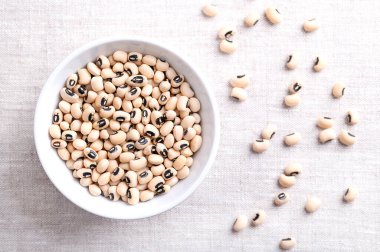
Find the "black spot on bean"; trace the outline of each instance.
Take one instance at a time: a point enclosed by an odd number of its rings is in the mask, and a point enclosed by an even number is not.
[[[91,172],[85,172],[82,174],[84,178],[90,177],[92,174]]]
[[[254,216],[253,221],[255,221],[260,217],[259,213],[256,213],[255,218]]]
[[[348,131],[348,135],[352,137],[356,137],[356,136],[349,132]]]
[[[282,200],[286,199],[286,197],[285,193],[280,193],[278,196],[278,198]]]
[[[114,200],[114,194],[112,193],[109,194],[109,199],[112,200]]]
[[[138,91],[138,89],[137,88],[133,88],[128,92],[132,95],[135,95]]]
[[[174,175],[170,169],[169,169],[165,171],[163,175],[164,175],[164,178],[169,179],[172,177],[174,176],[172,175]]]
[[[144,79],[143,77],[139,75],[140,76],[136,76],[131,79],[132,82],[135,83],[143,83]]]
[[[112,174],[115,176],[119,174],[120,168],[118,167],[116,167],[113,172]]]
[[[241,75],[237,75],[237,78],[241,78],[245,77],[245,74]]]
[[[99,58],[96,60],[96,65],[99,67],[103,66],[102,65],[102,60],[103,59]]]
[[[70,89],[66,88],[65,90],[66,94],[68,94],[70,96],[74,96],[74,94]]]
[[[139,176],[141,177],[139,178],[144,178],[148,176],[149,175],[147,171],[142,172]]]

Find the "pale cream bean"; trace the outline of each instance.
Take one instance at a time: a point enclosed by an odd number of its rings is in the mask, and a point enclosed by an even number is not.
[[[136,205],[139,201],[139,194],[140,194],[138,189],[136,188],[128,188],[127,193],[127,203],[131,205]]]
[[[74,131],[80,131],[82,122],[79,120],[74,120],[70,125],[70,129]]]
[[[299,82],[299,81],[295,81],[289,85],[288,90],[290,94],[294,94],[299,92],[302,88],[303,87],[302,83]]]
[[[346,118],[346,122],[350,125],[354,125],[358,123],[359,121],[359,113],[355,110],[349,110],[347,113]]]
[[[87,96],[84,97],[84,102],[89,103],[89,104],[94,102],[97,96],[97,93],[91,90],[90,89],[87,93]]]
[[[125,70],[129,76],[136,75],[138,74],[138,67],[135,63],[131,62],[127,62],[124,64],[124,68]]]
[[[60,139],[54,139],[51,141],[51,145],[52,147],[57,149],[61,148],[65,148],[67,147],[67,143],[64,141]]]
[[[131,160],[130,163],[130,169],[134,171],[138,171],[145,168],[147,165],[147,159],[145,157],[141,157],[141,158]]]
[[[72,149],[73,150],[69,150],[69,144],[67,148],[71,153],[71,159],[73,159],[75,161],[84,157],[83,151]]]
[[[145,202],[150,200],[153,199],[154,195],[154,192],[153,192],[149,190],[143,190],[145,191],[141,191],[140,194],[140,200],[141,202]]]
[[[75,149],[80,150],[84,150],[86,148],[87,144],[84,140],[80,139],[76,139],[73,141],[73,145]]]
[[[252,219],[252,225],[254,226],[258,226],[264,223],[266,219],[267,216],[266,212],[262,210],[258,210],[255,215]]]
[[[164,171],[165,170],[165,166],[161,164],[161,165],[156,166],[152,166],[150,169],[153,175],[156,176],[160,176]]]
[[[357,137],[355,135],[351,133],[346,130],[342,130],[339,135],[338,138],[341,144],[348,146],[352,145],[357,142]]]
[[[83,68],[78,70],[78,84],[83,84],[85,85],[90,84],[91,79],[91,75],[87,69]]]
[[[282,16],[278,10],[278,9],[271,7],[270,7],[266,9],[265,12],[266,17],[270,23],[275,25],[276,24],[280,23],[282,20]]]
[[[289,54],[286,64],[286,68],[290,70],[294,70],[298,66],[299,62],[299,57],[298,53],[294,52],[290,55]]]
[[[284,104],[288,107],[293,107],[297,106],[301,102],[301,98],[299,94],[300,93],[296,93],[292,94],[285,96],[284,100]]]
[[[190,98],[194,96],[195,94],[190,85],[186,82],[184,82],[180,87],[181,96],[182,95]]]
[[[312,213],[316,211],[320,208],[322,202],[321,199],[315,196],[309,196],[305,204],[305,211],[309,213]]]
[[[98,183],[100,186],[108,184],[110,180],[111,174],[110,172],[106,172],[102,174],[101,174],[98,179]]]
[[[188,167],[191,167],[193,163],[193,158],[191,157],[187,157],[186,164],[184,164]]]
[[[184,135],[184,131],[183,127],[182,127],[178,125],[174,126],[173,130],[173,134],[176,140],[177,141],[183,140],[182,139]]]
[[[205,16],[210,17],[216,17],[214,16],[218,15],[219,11],[217,7],[215,5],[211,4],[207,3],[209,4],[205,4],[202,8],[202,11]]]
[[[101,190],[96,184],[93,184],[89,185],[89,191],[92,196],[97,196],[101,195]]]
[[[245,215],[239,215],[236,219],[234,223],[232,229],[233,227],[233,231],[238,232],[242,231],[244,229],[248,226],[248,217]]]
[[[246,90],[241,88],[236,87],[232,88],[230,96],[234,98],[239,101],[243,101],[246,100],[248,95]]]
[[[186,157],[182,155],[181,155],[177,157],[173,163],[173,169],[174,167],[177,171],[181,169],[185,166],[186,162]]]
[[[166,121],[162,126],[159,131],[162,136],[166,136],[171,132],[172,132],[174,125],[175,124],[171,121]]]
[[[79,102],[79,96],[69,89],[67,88],[62,88],[60,92],[60,95],[63,100],[67,102],[72,104],[73,103]]]
[[[144,170],[146,171],[142,171],[137,174],[138,176],[137,175],[138,182],[140,185],[147,184],[152,180],[153,176],[152,172],[149,170]]]
[[[184,117],[180,117],[183,118],[181,122],[181,126],[185,129],[192,127],[195,123],[196,118],[190,115],[188,115]]]
[[[196,130],[193,128],[189,128],[185,130],[184,129],[183,135],[183,139],[189,141],[191,141],[196,135]]]
[[[121,196],[125,196],[127,193],[128,186],[127,186],[126,182],[121,182],[117,185],[116,190],[116,192]]]
[[[296,132],[289,134],[284,137],[284,143],[288,146],[293,146],[299,143],[301,139],[301,137],[300,133]]]
[[[139,108],[135,108],[131,111],[130,115],[130,119],[131,123],[136,124],[140,123],[142,118],[142,113],[140,109]]]
[[[283,192],[279,194],[274,198],[274,201],[273,201],[276,206],[280,206],[287,203],[289,200],[289,195],[286,193]]]
[[[101,56],[98,56],[95,62],[95,63],[98,67],[102,69],[105,68],[109,68],[111,66],[110,63],[109,59],[105,56],[103,55],[99,55]]]
[[[327,128],[329,129],[325,129],[321,131],[320,130],[319,137],[319,141],[322,143],[326,143],[331,141],[335,139],[336,139],[337,135],[335,131],[335,130],[331,129],[333,128]]]
[[[180,154],[180,152],[171,148],[171,149],[168,150],[167,157],[171,160],[175,160]]]
[[[110,135],[110,140],[112,144],[117,145],[123,143],[127,138],[127,134],[123,131],[120,130]]]
[[[101,71],[101,77],[104,79],[111,79],[116,77],[116,73],[113,72],[111,68],[103,68]]]
[[[120,130],[121,126],[119,122],[114,120],[110,120],[110,124],[109,126],[111,130],[116,131]]]
[[[77,86],[78,80],[78,75],[76,74],[72,74],[67,78],[66,82],[66,86],[68,89],[72,89],[76,84]]]
[[[79,103],[73,103],[71,106],[71,115],[76,119],[80,119],[82,116],[81,104]]]
[[[85,135],[89,135],[92,130],[92,123],[90,122],[83,122],[81,126],[80,133],[81,131],[81,134]]]
[[[162,156],[160,155],[154,154],[152,154],[148,156],[148,162],[152,164],[153,165],[158,165],[162,164],[164,160]]]
[[[260,17],[258,13],[256,12],[252,12],[250,13],[244,18],[244,22],[245,26],[250,27],[255,26],[258,22],[260,19]]]
[[[134,171],[127,171],[125,174],[125,180],[126,184],[130,187],[136,187],[138,183],[137,177],[137,173]]]
[[[92,121],[93,118],[95,113],[95,109],[91,106],[89,106],[85,109],[84,110],[82,114],[82,119],[85,123],[86,122]]]
[[[67,114],[65,113],[70,113],[71,108],[71,104],[63,100],[61,100],[58,105],[61,112]]]
[[[91,160],[87,158],[86,157],[83,161],[83,165],[85,168],[94,169],[96,168],[96,162]]]
[[[296,244],[296,242],[295,238],[291,237],[287,238],[285,238],[280,241],[279,247],[283,250],[289,250],[293,248]]]
[[[343,199],[345,202],[349,203],[353,201],[357,198],[358,192],[358,190],[356,186],[350,186],[346,191],[344,194]]]
[[[145,78],[152,79],[154,76],[154,72],[153,70],[149,65],[145,64],[141,64],[138,68],[140,73],[145,76],[147,77]]]
[[[229,80],[230,85],[233,87],[244,88],[248,87],[249,83],[250,83],[250,79],[247,75],[243,74],[242,75],[238,75]]]
[[[97,161],[96,160],[98,159],[98,155],[97,155],[96,151],[91,148],[88,147],[83,150],[85,156],[91,160]]]
[[[158,58],[155,66],[156,68],[156,70],[164,72],[168,70],[169,69],[169,65],[167,61],[166,60],[162,58]]]
[[[135,129],[131,129],[127,134],[126,139],[128,141],[137,141],[140,137],[140,136],[139,132]]]
[[[116,111],[114,107],[112,106],[106,106],[102,107],[99,111],[99,116],[102,118],[107,118],[107,119],[111,117],[115,112]]]
[[[104,84],[104,91],[107,93],[112,94],[110,93],[115,93],[117,88],[116,88],[114,84],[111,83],[113,82],[107,81]],[[115,104],[114,106],[116,107]]]
[[[122,106],[122,99],[120,97],[116,97],[113,99],[113,103],[112,104],[115,109],[116,110],[120,110]]]
[[[117,73],[118,72],[124,72],[124,67],[123,63],[119,62],[117,62],[112,68],[113,72]]]
[[[62,160],[66,161],[70,159],[70,152],[65,148],[60,148],[56,150],[58,151],[57,152],[59,156]]]
[[[314,64],[313,68],[315,72],[319,72],[323,70],[326,66],[326,62],[324,58],[319,56],[318,56],[315,61]]]
[[[178,171],[176,177],[177,175],[177,178],[181,180],[187,178],[190,172],[190,171],[189,167],[185,166],[179,170]]]
[[[174,96],[170,97],[168,101],[165,105],[165,109],[168,110],[175,110],[177,106],[178,100],[178,98],[176,97],[172,97]]]
[[[190,147],[191,151],[195,153],[196,152],[199,150],[202,144],[202,137],[199,135],[195,135],[197,136],[194,136],[192,140],[190,142]]]
[[[79,181],[80,185],[84,186],[82,187],[87,187],[92,184],[92,180],[89,176],[89,178],[81,178]]]
[[[110,139],[109,138],[109,131],[108,133],[107,129],[104,129],[100,131],[100,133],[99,137],[104,140]]]
[[[127,52],[119,50],[117,51],[115,51],[112,56],[115,61],[118,62],[126,63],[128,60],[128,56]]]
[[[175,142],[175,139],[173,134],[170,134],[166,136],[164,140],[164,145],[168,148],[174,147],[173,146]]]
[[[119,159],[121,163],[128,163],[135,158],[135,157],[134,153],[130,152],[124,152],[120,154]]]
[[[92,90],[96,92],[100,91],[104,89],[103,78],[99,76],[94,76],[96,77],[92,77],[91,82],[91,86]]]
[[[286,166],[284,170],[284,174],[287,176],[295,176],[299,175],[302,171],[302,165],[299,163],[293,162],[295,163],[291,163]]]
[[[165,182],[165,181],[161,176],[158,176],[154,177],[149,181],[148,186],[149,190],[153,191],[154,192],[159,193],[163,191],[163,186]]]
[[[280,187],[284,188],[288,188],[294,185],[296,181],[296,177],[291,175],[290,176],[283,174],[281,174],[278,180],[278,185],[279,183]]]
[[[155,66],[157,61],[157,58],[154,56],[150,55],[146,55],[142,57],[142,63],[146,64],[150,66]]]
[[[118,145],[113,146],[110,150],[109,148],[109,150],[107,154],[107,155],[110,160],[114,160],[118,158],[122,153],[122,148]]]
[[[64,117],[64,121],[69,122],[67,123],[71,123],[73,119],[73,116],[70,114],[65,114]]]
[[[220,43],[219,47],[220,51],[226,54],[231,54],[236,51],[237,47],[237,42],[235,42],[231,40],[227,39],[223,39]]]
[[[74,141],[77,137],[77,133],[75,131],[67,130],[65,131],[63,131],[61,137],[63,140],[68,141]]]
[[[334,121],[331,117],[319,117],[317,121],[317,125],[319,128],[324,129],[332,128],[335,122]]]
[[[108,190],[109,195],[108,196],[109,199],[113,201],[118,201],[120,199],[120,195],[117,192],[117,188],[114,184],[113,186],[110,186]]]
[[[262,139],[268,140],[272,139],[275,134],[277,131],[277,126],[273,124],[269,124],[262,130],[261,135]]]
[[[336,83],[332,88],[332,96],[335,98],[341,98],[344,94],[346,87],[344,84],[340,83]]]
[[[123,169],[119,167],[117,167],[112,171],[111,175],[110,180],[114,182],[117,181],[121,180],[124,176],[125,173]]]
[[[92,62],[89,62],[86,67],[87,67],[88,72],[92,75],[95,76],[100,76],[101,71],[97,65]]]
[[[188,105],[190,109],[192,112],[196,112],[200,111],[201,106],[200,102],[197,98],[193,97],[189,99],[189,101]]]
[[[187,109],[187,106],[189,101],[188,97],[184,96],[180,96],[178,99],[177,104],[177,108],[179,111],[183,111]]]
[[[252,146],[252,150],[257,153],[262,153],[266,151],[269,147],[270,145],[270,141],[266,139],[257,139],[253,141]]]
[[[98,162],[102,160],[107,158],[107,156],[108,152],[106,150],[102,149],[98,151],[98,160],[97,160]],[[102,141],[101,140],[102,146],[103,148],[103,144],[104,145]],[[100,141],[99,139],[98,141]]]
[[[226,25],[219,29],[218,34],[218,38],[224,40],[222,39],[227,39],[233,36],[237,33],[237,30],[235,26],[231,25]]]
[[[49,126],[49,132],[50,136],[54,139],[58,139],[61,138],[61,129],[59,125],[53,124]],[[66,132],[65,130],[64,132]],[[63,140],[65,140],[64,138]]]
[[[312,18],[314,19],[307,20],[304,22],[303,27],[304,31],[307,32],[313,32],[319,29],[320,28],[320,24],[319,22],[316,18]]]
[[[74,169],[73,164],[74,164],[74,160],[70,159],[68,160],[67,160],[65,164],[66,164],[67,168],[70,168],[68,169],[73,170]]]

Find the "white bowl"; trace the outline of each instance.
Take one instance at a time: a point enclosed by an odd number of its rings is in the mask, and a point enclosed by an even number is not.
[[[60,192],[76,205],[96,215],[118,219],[137,219],[152,216],[163,212],[177,205],[189,196],[199,185],[205,177],[215,158],[219,141],[219,117],[215,101],[207,86],[209,85],[195,68],[194,65],[174,51],[156,42],[142,38],[118,37],[111,37],[89,43],[76,50],[58,65],[45,84],[41,92],[36,109],[34,123],[34,129],[35,143],[38,155],[47,175]],[[192,87],[201,103],[202,130],[203,143],[201,149],[194,155],[194,162],[189,176],[175,185],[169,193],[154,198],[150,201],[131,206],[122,201],[114,202],[102,197],[94,197],[90,195],[87,188],[81,186],[57,154],[55,149],[51,148],[51,140],[48,133],[48,129],[52,121],[52,114],[59,101],[59,91],[64,85],[67,76],[96,58],[100,54],[108,55],[117,49],[128,51],[135,51],[165,58],[178,73],[183,74]]]

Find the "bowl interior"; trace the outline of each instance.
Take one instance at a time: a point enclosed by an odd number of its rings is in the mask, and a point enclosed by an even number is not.
[[[55,186],[71,201],[89,212],[106,217],[122,219],[133,219],[151,216],[162,212],[173,207],[190,195],[204,178],[215,156],[218,143],[219,131],[219,122],[215,104],[206,87],[204,81],[188,62],[172,51],[160,45],[139,39],[111,38],[90,43],[74,52],[60,64],[50,76],[40,95],[35,116],[35,141],[40,160],[47,174]],[[177,72],[184,75],[187,81],[192,87],[201,103],[202,130],[203,143],[201,149],[194,155],[194,162],[189,176],[172,188],[168,194],[157,197],[150,201],[131,206],[123,202],[113,202],[103,197],[94,197],[89,194],[87,189],[82,187],[67,168],[54,149],[50,147],[50,138],[48,134],[48,129],[51,123],[53,112],[59,101],[59,91],[63,86],[68,75],[75,72],[90,61],[94,61],[99,54],[108,55],[118,49],[128,51],[135,51],[160,57],[165,58]]]

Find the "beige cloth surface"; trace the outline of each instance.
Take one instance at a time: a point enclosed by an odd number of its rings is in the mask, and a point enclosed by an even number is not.
[[[41,1],[1,0],[0,5],[0,121],[0,251],[264,251],[277,251],[280,238],[294,236],[299,241],[295,251],[380,251],[380,198],[379,101],[380,44],[378,40],[380,29],[380,2],[368,0],[302,1],[269,1],[259,0],[217,1],[221,14],[212,20],[201,16],[202,1]],[[101,218],[86,212],[75,206],[56,190],[45,174],[38,159],[33,142],[33,114],[40,90],[53,69],[73,50],[92,40],[109,35],[139,35],[160,40],[180,50],[202,69],[217,99],[221,114],[221,141],[216,162],[206,179],[190,198],[177,207],[160,215],[142,220],[124,221]],[[317,144],[316,117],[324,115],[335,118],[337,131],[347,127],[344,123],[344,114],[350,107],[360,110],[361,122],[351,130],[360,138],[353,148],[346,148],[335,142],[324,145]],[[273,195],[280,192],[276,180],[286,163],[299,160],[304,166],[304,171],[293,188],[287,190],[292,197],[290,203],[279,208],[274,207],[271,202]],[[285,18],[279,26],[271,26],[263,18],[255,28],[247,29],[242,26],[242,19],[251,9],[263,14],[263,9],[271,3],[277,6]],[[217,29],[227,22],[238,25],[238,49],[235,54],[228,56],[218,53]],[[229,98],[228,78],[237,73],[246,73],[252,77],[248,101],[237,104]],[[242,213],[252,216],[257,208],[264,208],[269,215],[266,224],[257,228],[249,228],[238,234],[231,233],[230,229],[236,215]],[[275,123],[280,128],[266,154],[256,155],[250,152],[250,144],[267,123]],[[301,106],[290,110],[282,107],[282,100],[291,79],[300,78],[305,82]],[[312,215],[304,214],[303,207],[307,195],[317,195],[324,201],[320,210]],[[282,66],[288,54],[296,49],[301,55],[300,67],[294,71],[286,71]],[[282,136],[295,130],[303,135],[301,145],[288,149],[282,145]],[[358,185],[360,195],[357,201],[350,205],[342,203],[341,198],[347,186],[352,184]],[[340,100],[331,99],[330,93],[332,84],[339,79],[348,85],[346,95]],[[321,20],[322,28],[314,34],[304,34],[301,29],[303,21],[315,17]],[[314,57],[324,55],[328,65],[324,72],[316,74],[311,71]]]

